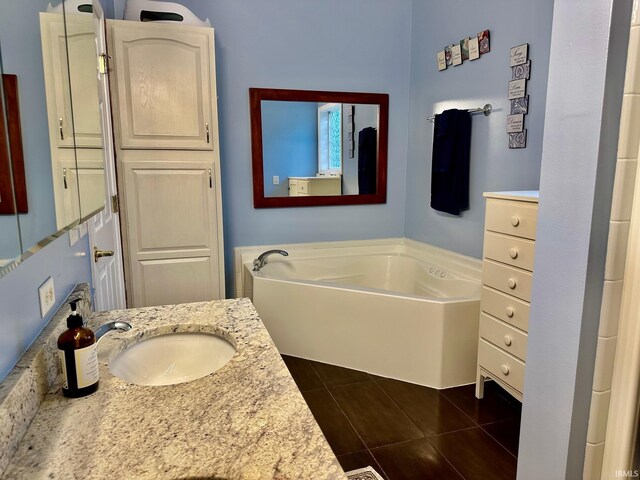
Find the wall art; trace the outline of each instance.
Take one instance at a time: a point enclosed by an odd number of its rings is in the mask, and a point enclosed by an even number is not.
[[[530,96],[526,95],[520,98],[512,99],[511,102],[510,114],[528,114],[528,109],[529,97]]]
[[[479,44],[479,53],[482,55],[490,52],[489,30],[485,30],[483,31],[478,33],[477,36]]]
[[[445,52],[446,51],[442,50],[438,52],[437,53],[437,58],[438,70],[441,71],[446,69],[447,67]]]
[[[468,37],[461,40],[460,39],[461,56],[463,61],[468,60],[469,58],[469,39]]]
[[[522,132],[524,128],[524,114],[514,114],[512,115],[507,115],[507,133],[515,133]]]
[[[452,59],[452,63],[455,67],[462,64],[462,59],[461,46],[458,44],[453,44],[455,45],[451,45]]]
[[[532,62],[528,61],[522,64],[512,67],[512,80],[524,79],[527,80],[530,78],[530,66]]]
[[[512,67],[523,64],[528,60],[528,45],[526,43],[521,45],[510,48],[510,67]]]
[[[513,80],[509,82],[508,92],[508,96],[509,100],[524,97],[526,93],[526,80],[521,79],[519,80]]]
[[[479,58],[480,58],[479,45],[479,44],[477,36],[473,36],[475,37],[471,37],[468,39],[469,49],[469,59],[471,60],[475,60]]]
[[[509,148],[512,149],[526,148],[527,131],[525,128],[522,132],[514,133],[509,133]]]
[[[444,48],[446,63],[447,66],[451,66],[452,64],[452,58],[451,45],[449,45]]]

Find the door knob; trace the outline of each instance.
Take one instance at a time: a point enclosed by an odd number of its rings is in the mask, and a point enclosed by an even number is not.
[[[114,255],[114,251],[110,250],[101,250],[94,246],[94,261],[97,262],[100,258],[105,257],[113,256]]]

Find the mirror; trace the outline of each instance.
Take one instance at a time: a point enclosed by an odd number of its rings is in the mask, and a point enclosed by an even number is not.
[[[250,99],[254,204],[255,208],[386,203],[386,190],[388,117],[388,94],[332,92],[250,88]]]
[[[104,195],[100,123],[98,109],[95,46],[90,2],[77,0],[51,5],[49,0],[0,2],[0,46],[4,73],[14,75],[18,94],[18,109],[24,165],[25,202],[29,210],[21,209],[18,197],[18,227],[21,239],[18,255],[26,253],[36,245],[41,247],[63,231],[104,207]],[[5,245],[15,236],[9,229],[0,228],[0,258],[7,258]],[[0,225],[4,226],[9,217],[0,214]],[[13,155],[15,148],[12,140],[10,149]],[[16,184],[16,195],[21,190]]]

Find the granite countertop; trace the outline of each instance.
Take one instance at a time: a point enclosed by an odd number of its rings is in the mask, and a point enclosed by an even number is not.
[[[129,321],[133,327],[130,332],[113,332],[104,337],[99,343],[100,387],[96,393],[80,399],[63,398],[59,382],[49,391],[4,473],[4,478],[94,479],[201,479],[342,479],[346,478],[249,299],[241,299],[95,313],[88,322],[92,328],[110,321]],[[152,335],[174,331],[209,331],[214,329],[235,343],[237,352],[228,364],[213,374],[191,382],[167,386],[140,386],[126,383],[110,374],[107,363],[127,343]]]

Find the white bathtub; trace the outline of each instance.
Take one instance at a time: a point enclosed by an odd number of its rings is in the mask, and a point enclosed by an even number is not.
[[[290,257],[272,256],[261,272],[252,272],[250,262],[244,262],[244,293],[251,298],[275,343],[281,353],[338,365],[436,388],[443,388],[475,382],[478,335],[481,261],[416,242],[403,239],[394,243],[333,248],[329,243],[326,248],[299,248],[285,245]]]

